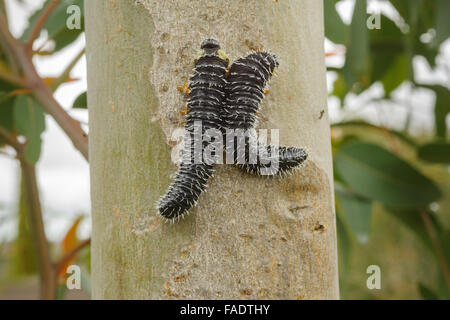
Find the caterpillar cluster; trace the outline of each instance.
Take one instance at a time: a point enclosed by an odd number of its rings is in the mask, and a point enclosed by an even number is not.
[[[200,143],[203,150],[209,145],[203,141],[194,141],[200,136],[194,134],[196,121],[201,121],[202,127],[202,137],[208,129],[220,129],[225,140],[227,130],[251,130],[256,127],[258,110],[265,93],[265,88],[275,69],[279,64],[276,56],[266,52],[255,52],[234,62],[228,71],[229,60],[221,50],[218,42],[213,39],[207,39],[201,43],[201,50],[198,57],[195,61],[194,73],[189,80],[190,91],[187,106],[187,115],[185,129],[185,143],[183,153],[182,162],[173,182],[164,196],[160,200],[157,207],[161,216],[172,221],[184,216],[192,206],[196,204],[201,193],[205,191],[208,179],[214,174],[214,160],[202,158],[200,162],[194,160],[194,146]],[[245,158],[238,167],[250,173],[260,175],[275,175],[285,173],[297,167],[307,159],[307,153],[304,149],[293,147],[276,147],[262,144],[258,144],[258,154],[256,162],[250,162],[250,138],[245,137],[244,144],[240,144],[236,139],[230,148],[227,144],[227,152],[231,152],[235,161],[240,153],[242,145],[245,149],[243,153]],[[260,154],[265,154],[271,162],[276,161],[278,165],[275,169],[271,168],[265,160],[261,158]]]

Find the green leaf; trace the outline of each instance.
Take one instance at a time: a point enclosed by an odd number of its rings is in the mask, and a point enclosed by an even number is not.
[[[402,54],[397,56],[391,66],[383,76],[382,82],[386,96],[390,96],[393,91],[406,80],[409,78],[409,62],[408,58],[406,54]]]
[[[13,131],[14,127],[14,120],[13,113],[14,99],[13,97],[9,97],[0,102],[0,126],[9,131]],[[0,147],[4,144],[4,140],[0,135]]]
[[[409,164],[394,154],[374,144],[359,142],[354,142],[343,146],[337,153],[335,157],[335,165],[341,176],[348,185],[357,193],[362,195],[366,198],[379,201],[384,204],[394,208],[410,209],[415,208],[426,208],[428,204],[441,198],[441,193],[437,186],[429,179],[423,175]]]
[[[426,88],[434,91],[436,96],[435,107],[434,106],[435,124],[436,136],[443,138],[446,138],[447,133],[446,118],[450,111],[450,93],[449,89],[443,86],[439,85],[431,85],[419,84],[420,87]]]
[[[436,57],[439,52],[439,45],[437,45],[436,37],[429,42],[425,44],[421,39],[421,35],[426,33],[430,31],[430,29],[436,29],[437,1],[428,1],[422,0],[419,7],[419,12],[417,15],[417,24],[413,30],[412,35],[414,39],[413,48],[414,53],[425,57],[432,69],[436,66]]]
[[[76,108],[87,109],[87,92],[83,92],[76,98],[72,106],[72,108]]]
[[[347,51],[345,63],[343,70],[343,75],[347,86],[351,88],[357,82],[361,83],[363,88],[369,87],[370,83],[369,79],[370,71],[370,55],[368,34],[366,26],[367,13],[366,1],[356,1],[352,21],[350,27],[350,36],[347,43]]]
[[[0,91],[0,104],[7,100],[8,96],[9,96],[7,92],[3,91]]]
[[[436,64],[436,56],[438,55],[439,51],[437,47],[435,47],[430,43],[424,43],[417,39],[414,44],[414,52],[415,54],[423,56],[427,61],[431,68],[435,68]]]
[[[450,94],[449,89],[445,87],[436,85],[437,86],[433,86],[433,91],[434,89],[436,96],[435,109],[435,119],[436,133],[438,137],[446,138],[447,133],[446,118],[450,111]]]
[[[445,29],[444,24],[448,23],[447,14],[448,11],[442,11],[437,4],[437,1],[413,0],[391,0],[391,2],[406,22],[408,23],[410,31],[406,38],[408,42],[408,47],[411,48],[409,56],[420,55],[425,57],[431,67],[435,68],[435,59],[439,51],[438,38],[441,38],[445,33],[448,37],[448,32],[443,31],[439,36],[436,32],[436,36],[431,43],[423,43],[420,39],[421,35],[428,32],[431,29],[437,29],[437,16],[441,14],[441,18],[445,19],[440,27],[440,28]],[[448,4],[448,0],[437,0],[440,1],[445,2],[444,6]],[[441,9],[445,10],[445,6]]]
[[[53,53],[57,52],[62,49],[76,41],[82,32],[81,30],[71,30],[66,28],[51,38],[55,41],[55,47],[53,51]],[[84,19],[81,20],[81,25],[84,25]]]
[[[13,111],[12,113],[14,98],[10,97],[0,102],[0,126],[10,131],[12,130],[14,126],[13,121]]]
[[[55,52],[63,48],[74,41],[84,30],[84,23],[81,21],[81,29],[75,29],[71,30],[67,28],[66,22],[69,17],[67,13],[67,8],[72,5],[80,6],[81,18],[83,20],[84,9],[83,11],[84,4],[84,0],[63,0],[57,5],[47,19],[42,28],[48,31],[48,38],[55,41]],[[29,24],[21,37],[21,41],[27,41],[31,33],[31,30],[42,13],[51,2],[51,0],[46,0],[42,8],[37,10],[29,19]]]
[[[450,230],[448,229],[440,232],[439,233],[439,239],[442,250],[448,265],[450,265]]]
[[[336,194],[337,210],[342,222],[347,226],[354,236],[359,244],[364,244],[368,242],[371,220],[372,202],[351,193],[342,191],[337,191]]]
[[[333,90],[332,94],[340,99],[341,105],[345,102],[344,101],[345,97],[349,90],[345,81],[343,77],[342,72],[338,72],[338,76],[335,81],[333,85]]]
[[[26,190],[24,180],[22,175],[20,186],[20,192],[18,204],[18,210],[17,214],[18,218],[17,229],[17,234],[14,245],[14,255],[12,256],[11,267],[14,274],[19,276],[26,275],[35,274],[37,270],[37,258],[35,250],[35,243],[31,226],[32,220],[31,222],[28,204],[26,196]]]
[[[419,283],[418,285],[418,289],[420,294],[424,300],[439,300],[439,297],[429,288],[422,283]]]
[[[419,11],[423,0],[392,0],[390,1],[401,16],[410,26],[411,28],[415,28],[416,23],[417,25],[417,20],[420,12]]]
[[[423,221],[421,217],[421,213],[417,210],[402,210],[387,208],[388,212],[400,222],[409,229],[414,232],[417,237],[430,251],[434,253],[433,246],[431,242]],[[436,220],[434,218],[433,222],[436,228],[441,228]]]
[[[68,289],[66,284],[58,284],[56,288],[56,292],[55,297],[56,300],[64,300],[67,294]]]
[[[351,238],[349,233],[347,229],[343,223],[338,215],[336,218],[337,236],[338,249],[339,277],[339,282],[341,298],[345,298],[347,294],[348,282],[348,277],[350,269],[350,262],[352,247]]]
[[[369,129],[381,131],[385,133],[388,132],[388,133],[393,135],[399,139],[400,140],[410,145],[411,146],[416,147],[417,143],[411,138],[404,133],[394,130],[389,130],[383,127],[380,127],[366,122],[362,120],[348,120],[350,121],[346,121],[332,124],[331,126],[334,127],[347,127],[349,126],[362,127],[366,129]]]
[[[15,99],[14,110],[14,118],[15,126],[20,134],[26,137],[27,141],[25,149],[25,157],[28,162],[32,164],[36,163],[39,159],[41,148],[41,135],[45,128],[45,116],[41,108],[31,97],[24,95],[20,95]]]
[[[344,23],[336,10],[335,4],[338,1],[334,0],[325,0],[324,3],[325,36],[331,41],[335,43],[341,44],[345,43],[348,35],[348,31],[349,27]]]
[[[423,145],[417,150],[418,157],[425,161],[439,163],[446,163],[450,164],[450,143],[445,142],[441,141],[443,142],[438,142],[430,143]]]
[[[371,81],[380,81],[393,66],[400,55],[402,55],[405,50],[405,36],[392,20],[383,15],[380,16],[381,29],[374,29],[369,31],[371,56],[372,60]]]
[[[446,0],[436,0],[436,36],[434,40],[434,46],[438,46],[448,38],[450,34],[450,20],[448,16],[450,11],[450,1]]]

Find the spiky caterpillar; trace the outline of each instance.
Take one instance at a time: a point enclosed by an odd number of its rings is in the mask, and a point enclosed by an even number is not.
[[[279,64],[278,60],[275,55],[265,52],[255,52],[245,57],[239,59],[232,64],[227,79],[227,84],[225,89],[226,97],[223,115],[224,127],[231,129],[241,129],[248,130],[253,129],[256,125],[259,106],[265,94],[264,90],[274,71]],[[250,173],[261,175],[272,175],[285,173],[297,167],[307,159],[307,153],[303,148],[289,147],[275,147],[258,144],[259,151],[256,163],[250,163],[249,148],[249,138],[245,137],[244,150],[243,155],[245,157],[238,166]],[[227,152],[233,152],[234,161],[237,162],[238,158],[238,153],[241,147],[235,140],[231,151],[227,145]],[[268,158],[273,165],[273,161],[278,161],[274,169],[267,162]],[[266,155],[264,160],[260,158],[262,154]],[[223,130],[224,136],[227,130]]]
[[[270,148],[272,146],[261,146],[266,149],[262,152],[266,152],[269,160],[270,158],[270,163],[267,163],[259,158],[255,164],[245,163],[247,164],[237,164],[241,169],[245,170],[249,173],[259,175],[266,175],[271,176],[279,174],[284,174],[289,172],[294,169],[299,167],[307,158],[308,155],[304,148],[291,147],[287,147],[283,146]],[[273,167],[273,163],[275,161],[277,162],[277,166]]]
[[[218,41],[211,39],[206,39],[201,45],[201,50],[195,62],[194,72],[189,81],[190,92],[187,107],[187,112],[185,130],[185,141],[191,141],[184,146],[182,162],[173,182],[158,204],[158,208],[160,215],[167,219],[173,220],[184,216],[190,208],[194,206],[202,192],[206,189],[208,179],[213,175],[214,169],[210,159],[201,159],[200,163],[196,163],[194,149],[195,143],[201,143],[202,149],[207,146],[202,138],[207,129],[220,129],[222,122],[222,109],[225,95],[224,91],[226,82],[225,78],[229,61],[221,50]],[[200,137],[194,134],[197,121],[201,121],[202,129]],[[199,139],[203,141],[194,141]]]
[[[250,129],[255,127],[257,119],[256,114],[259,108],[260,103],[264,97],[264,90],[275,69],[279,64],[276,56],[266,52],[254,52],[246,57],[238,59],[231,65],[227,79],[227,84],[225,89],[226,97],[223,115],[224,127],[231,129]]]

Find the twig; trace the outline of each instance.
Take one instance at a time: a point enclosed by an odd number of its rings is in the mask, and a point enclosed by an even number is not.
[[[0,36],[0,44],[6,56],[9,65],[11,70],[14,74],[18,75],[20,70],[16,62],[14,57],[14,53],[11,49],[7,40],[3,38],[3,34],[1,38]],[[0,10],[0,21],[1,25],[0,28],[0,32],[4,32],[6,30],[5,36],[10,33],[9,32],[8,23],[6,16]]]
[[[0,136],[4,139],[6,143],[15,149],[17,153],[17,157],[19,158],[23,152],[24,146],[24,145],[19,142],[12,134],[2,127],[0,125]]]
[[[35,166],[30,164],[21,157],[20,159],[27,197],[32,230],[34,235],[36,248],[38,253],[37,255],[39,264],[41,283],[41,299],[48,300],[55,299],[56,293],[56,285],[53,266],[51,260],[48,243],[46,238],[39,196],[39,192],[36,177]]]
[[[54,264],[55,274],[58,275],[61,270],[65,265],[65,264],[73,258],[78,252],[91,243],[91,238],[82,241],[70,251],[68,252]]]
[[[88,159],[88,137],[78,122],[73,119],[59,104],[54,98],[50,89],[37,72],[32,62],[31,57],[27,53],[23,45],[12,36],[9,31],[3,15],[0,14],[0,42],[12,52],[15,60],[23,72],[26,80],[27,87],[32,90],[33,95],[45,112],[51,115],[71,140],[77,150],[79,150],[86,160]]]
[[[448,265],[445,256],[443,252],[437,235],[429,215],[425,210],[421,210],[420,213],[422,219],[424,223],[425,228],[431,241],[433,248],[435,251],[437,258],[439,264],[443,274],[447,287],[450,292],[450,273]]]
[[[17,139],[6,130],[0,126],[0,136],[11,146],[17,151],[17,157],[20,161],[24,180],[27,199],[28,204],[32,230],[35,239],[35,243],[38,254],[37,253],[41,282],[41,298],[47,300],[54,299],[56,292],[56,283],[54,277],[54,271],[49,252],[48,244],[45,232],[39,195],[39,191],[36,178],[35,166],[26,162],[23,152],[24,148],[24,144],[20,143]]]
[[[40,32],[48,17],[52,12],[57,5],[59,4],[60,0],[53,0],[44,10],[42,13],[39,17],[32,29],[30,36],[26,44],[26,51],[27,53],[31,53],[33,44],[37,37],[39,36]]]
[[[58,78],[53,81],[50,86],[52,90],[53,91],[54,91],[63,83],[69,78],[70,74],[70,73],[74,67],[82,57],[85,53],[85,48],[83,48],[74,58],[65,69]]]
[[[0,10],[4,15],[6,22],[8,22],[8,17],[6,7],[5,0],[1,0],[0,3]]]

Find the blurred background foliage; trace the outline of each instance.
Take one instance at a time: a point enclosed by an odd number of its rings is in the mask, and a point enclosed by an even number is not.
[[[22,175],[17,212],[18,220],[15,242],[2,244],[0,264],[0,289],[5,289],[4,295],[0,294],[0,298],[37,298],[39,285],[35,275],[41,273],[40,286],[45,287],[51,286],[50,294],[45,294],[41,288],[41,298],[88,298],[90,293],[90,250],[80,250],[89,245],[89,240],[80,240],[77,235],[77,231],[84,214],[76,218],[60,243],[51,243],[37,235],[43,231],[43,221],[39,194],[30,195],[27,188],[26,167],[35,171],[35,165],[40,158],[42,142],[41,136],[45,129],[45,106],[40,104],[33,86],[28,83],[29,79],[22,60],[17,59],[16,54],[2,36],[0,62],[0,148],[4,156],[12,156],[7,147],[12,146],[16,151],[16,156],[22,166]],[[29,16],[28,26],[18,40],[19,46],[25,48],[29,44],[31,48],[28,58],[32,61],[34,56],[52,56],[74,43],[84,33],[83,12],[83,0],[45,0],[42,6]],[[71,71],[84,54],[84,49],[72,60],[67,62],[67,66],[59,76],[42,78],[43,83],[54,93],[62,84],[78,80],[70,77]],[[82,268],[81,279],[83,291],[77,290],[70,292],[66,289],[67,267],[75,263]],[[69,29],[66,24],[71,12],[67,9],[73,5],[79,6],[81,28]],[[87,108],[86,93],[74,102],[74,108]],[[0,0],[0,8],[5,22],[14,23],[8,20],[5,1]],[[50,265],[50,274],[44,276],[42,270],[46,265]],[[12,0],[23,6],[27,6],[26,1]],[[34,40],[42,36],[44,40],[39,42]],[[53,278],[49,281],[43,280],[45,276]],[[5,23],[0,26],[4,33]],[[30,206],[30,203],[37,203],[37,211],[36,205]],[[44,254],[46,250],[50,251],[49,255]],[[15,284],[11,290],[11,282]]]
[[[347,97],[353,95],[362,95],[375,84],[381,83],[384,93],[376,100],[394,104],[400,103],[393,98],[393,92],[407,82],[412,93],[416,90],[431,90],[436,97],[434,107],[434,132],[427,134],[411,132],[408,120],[401,131],[371,123],[370,119],[355,119],[333,123],[332,128],[340,271],[341,298],[362,299],[376,298],[393,299],[448,299],[450,284],[449,266],[450,262],[449,242],[450,238],[450,177],[449,173],[450,149],[448,138],[447,116],[450,111],[450,95],[447,84],[426,84],[418,82],[413,60],[418,56],[423,56],[431,69],[441,68],[447,71],[447,81],[450,74],[450,64],[437,61],[441,46],[450,35],[450,0],[386,0],[398,13],[397,18],[387,17],[383,12],[368,13],[367,2],[356,0],[350,25],[344,23],[336,8],[340,1],[324,0],[326,37],[338,47],[343,46],[345,53],[345,62],[341,68],[327,68],[336,75],[331,95],[339,98],[341,107],[345,108]],[[367,267],[372,264],[380,266],[382,276],[382,290],[368,290],[365,284]]]
[[[448,83],[419,83],[413,60],[419,56],[424,57],[430,68],[445,70],[450,77],[450,65],[437,59],[443,44],[450,35],[450,22],[447,16],[450,11],[450,0],[378,0],[389,4],[397,14],[395,19],[380,13],[378,17],[368,14],[366,0],[356,0],[350,24],[344,22],[336,7],[344,0],[324,0],[325,22],[325,35],[337,50],[327,53],[327,57],[342,55],[345,61],[341,67],[328,67],[328,75],[334,75],[329,97],[338,98],[344,110],[349,97],[362,95],[376,85],[382,85],[383,95],[371,101],[399,105],[393,93],[407,83],[410,91],[427,90],[435,94],[433,132],[415,134],[411,130],[408,118],[402,130],[379,125],[365,117],[332,123],[332,143],[334,163],[341,297],[345,299],[450,299],[450,173],[450,145],[448,140],[450,103]],[[0,43],[0,134],[0,156],[11,156],[9,146],[18,141],[23,148],[16,150],[22,167],[33,166],[39,160],[42,143],[41,136],[45,129],[44,108],[36,98],[36,93],[27,89],[21,68],[5,43]],[[22,178],[17,211],[17,236],[13,243],[0,244],[0,285],[26,278],[38,272],[42,258],[36,243],[35,209],[27,199],[27,179]],[[54,1],[46,0],[43,7],[30,16],[29,25],[18,40],[25,45],[32,35],[33,29],[45,14],[49,13],[41,27],[46,33],[46,41],[39,47],[34,46],[31,55],[53,55],[71,44],[83,34],[83,29],[70,30],[66,27],[67,7],[73,4],[83,8],[83,0],[60,0],[52,10],[47,10]],[[50,258],[54,267],[60,265],[54,272],[56,290],[53,298],[67,298],[64,283],[66,266],[74,262],[83,266],[82,288],[89,294],[89,250],[78,251],[78,247],[90,244],[77,238],[77,229],[81,220],[81,215],[68,230],[62,242],[50,244]],[[83,54],[84,50],[73,60],[67,62],[67,68],[57,77],[42,79],[53,93],[63,83],[74,81],[70,76],[71,70]],[[381,290],[369,290],[366,285],[367,276],[366,270],[369,265],[378,265],[381,269]],[[87,108],[86,92],[74,101],[73,108]],[[4,0],[0,0],[0,10],[6,15]],[[369,24],[380,28],[367,28],[367,19],[372,19]]]

